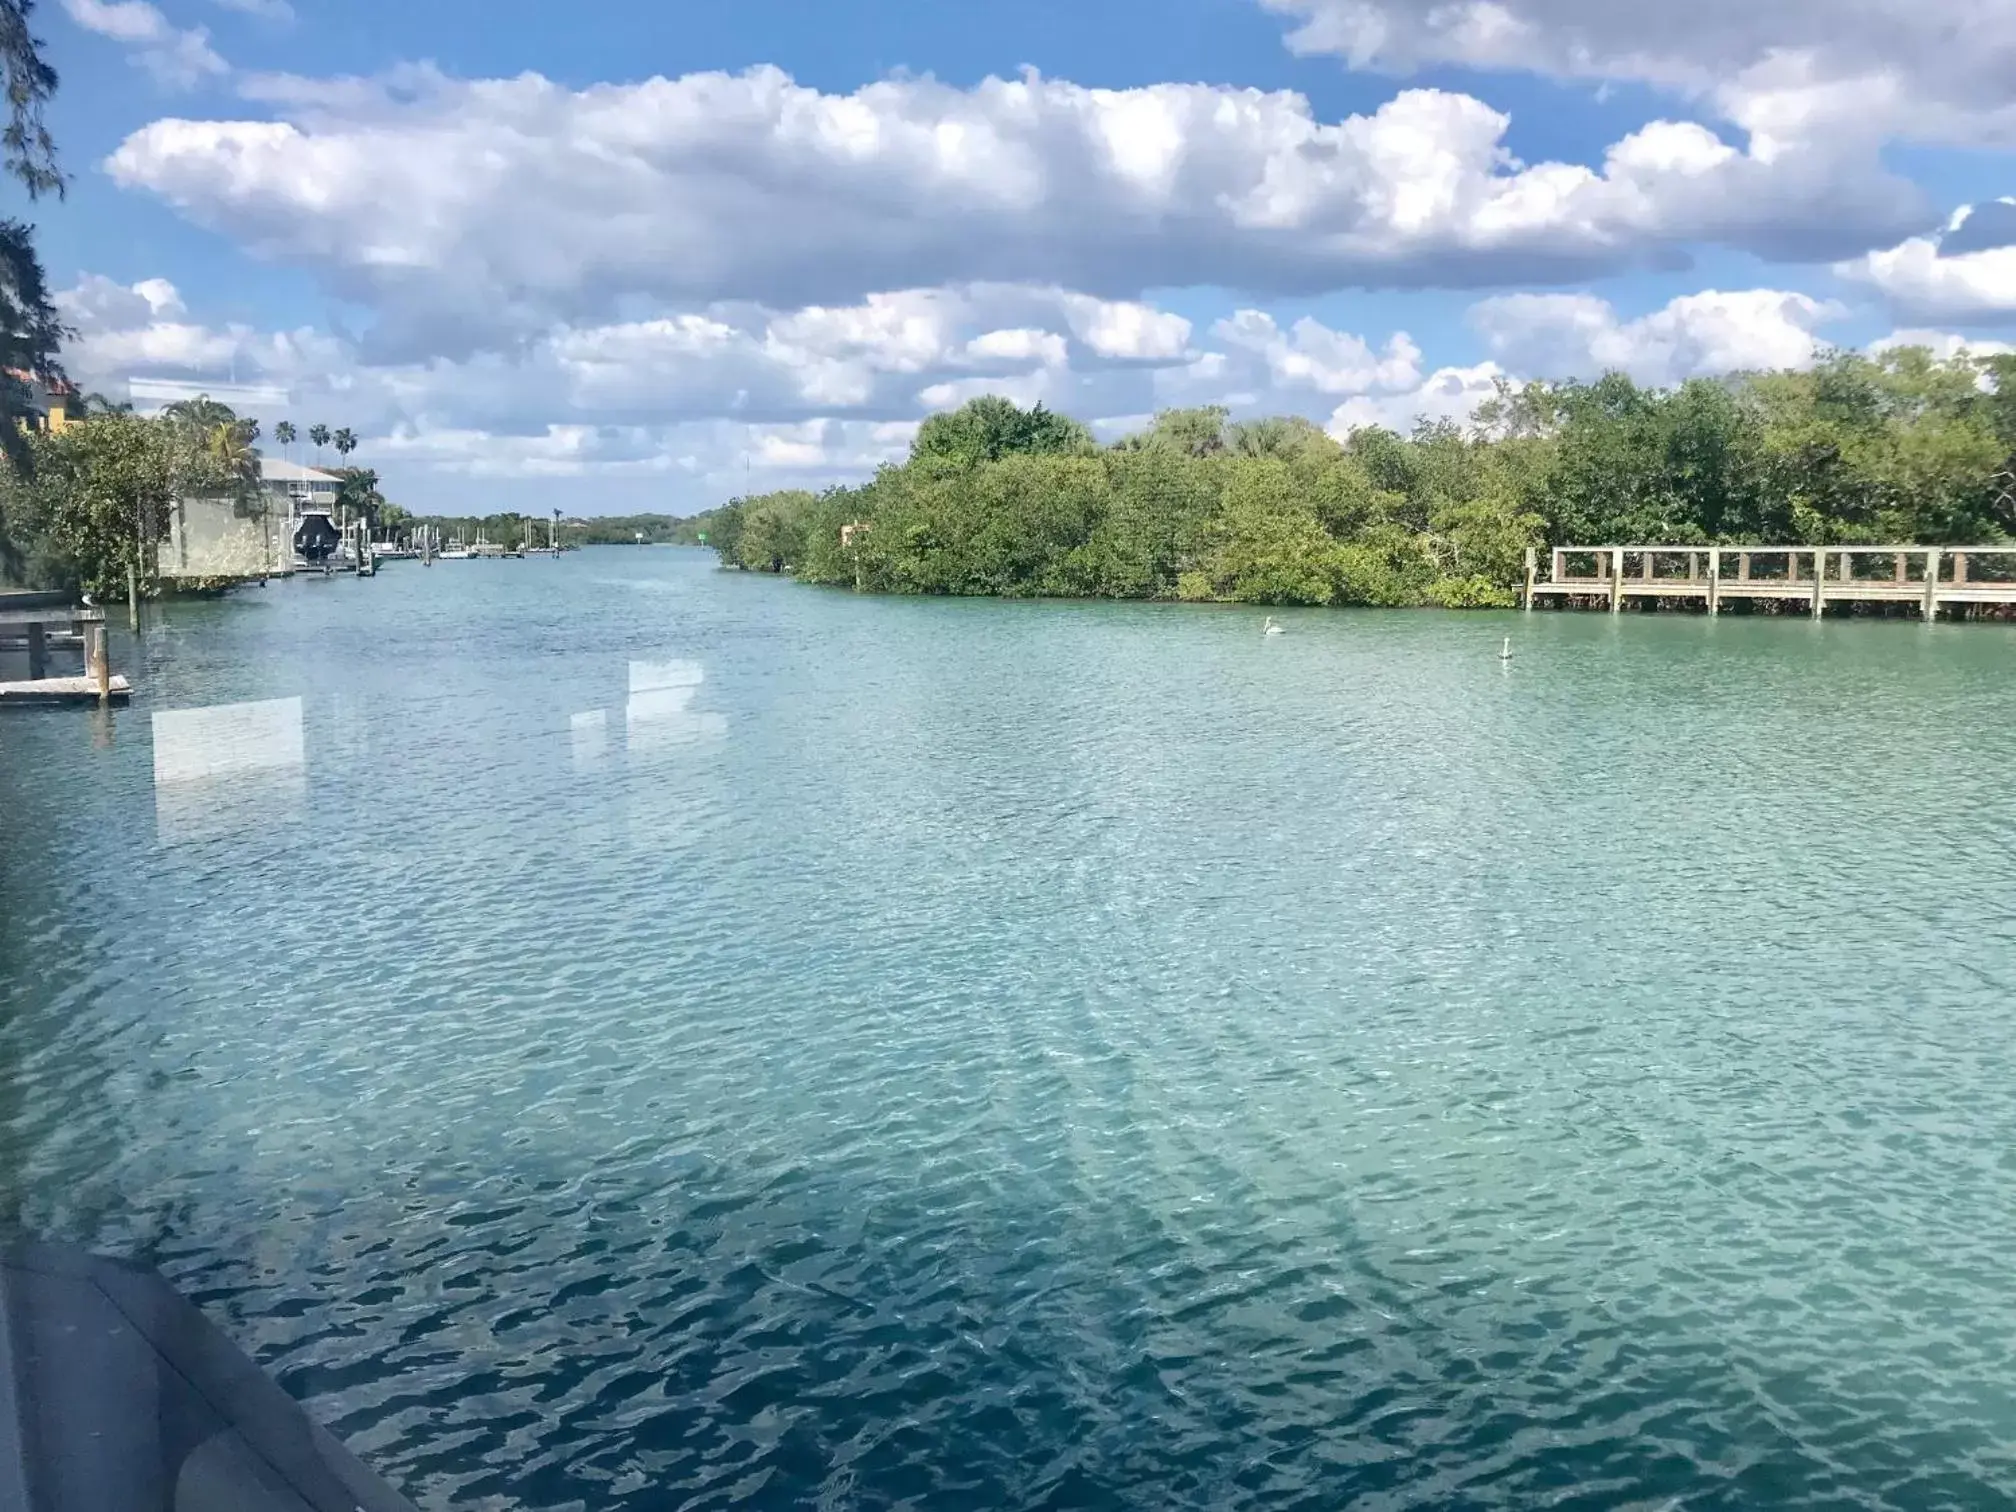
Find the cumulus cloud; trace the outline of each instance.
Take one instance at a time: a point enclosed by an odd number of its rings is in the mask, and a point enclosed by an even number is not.
[[[1874,353],[1912,347],[1928,349],[1936,359],[1947,360],[1962,356],[1979,358],[2016,353],[2016,344],[1999,341],[1974,338],[1955,333],[1921,329],[1900,329],[1870,344],[1869,350]]]
[[[1756,134],[1753,149],[1764,154],[1831,134],[1891,133],[1926,140],[2003,146],[2016,140],[2016,110],[2007,83],[2016,73],[2016,8],[1988,0],[1700,0],[1685,6],[1631,4],[1610,0],[1453,0],[1433,5],[1416,0],[1262,0],[1300,24],[1288,40],[1298,53],[1339,55],[1352,66],[1401,73],[1438,65],[1531,72],[1557,78],[1636,81],[1701,99]]]
[[[1144,355],[1189,332],[1188,323],[1149,306],[1044,286],[978,285],[881,293],[855,304],[781,310],[727,302],[642,320],[552,326],[511,353],[484,351],[458,359],[378,361],[364,344],[309,330],[273,332],[192,320],[177,289],[158,278],[128,286],[89,274],[57,300],[75,335],[63,351],[67,367],[86,387],[117,395],[129,379],[168,379],[199,386],[245,379],[288,396],[266,419],[316,417],[355,427],[369,441],[374,464],[454,479],[659,478],[680,507],[698,508],[753,481],[768,486],[816,472],[830,479],[859,475],[903,451],[921,413],[988,392],[1092,414],[1152,404],[1155,367]]]
[[[1262,358],[1273,386],[1284,388],[1306,387],[1322,394],[1362,393],[1374,389],[1404,389],[1420,380],[1420,350],[1405,332],[1395,333],[1379,353],[1363,337],[1334,330],[1310,317],[1302,317],[1285,333],[1270,314],[1253,310],[1241,310],[1214,326],[1214,334],[1225,344]]]
[[[1438,369],[1412,388],[1392,393],[1359,395],[1346,400],[1333,411],[1326,428],[1338,440],[1348,439],[1352,431],[1379,426],[1405,434],[1411,432],[1417,424],[1444,421],[1467,422],[1480,403],[1494,396],[1498,379],[1508,376],[1498,364],[1489,361],[1469,367],[1452,366]]]
[[[201,28],[177,29],[157,7],[145,0],[63,0],[64,10],[78,26],[126,46],[134,60],[168,88],[189,88],[229,72],[228,64],[209,46],[207,30]]]
[[[1936,321],[1974,321],[1997,323],[2016,320],[2016,202],[2004,200],[1958,210],[1942,234],[1912,238],[1837,266],[1836,271],[1849,279],[1872,285],[1908,318]]]
[[[1842,257],[1921,227],[1920,195],[1866,152],[1816,143],[1766,156],[1736,148],[1695,123],[1656,122],[1612,145],[1598,165],[1516,162],[1505,149],[1509,117],[1462,93],[1408,89],[1370,114],[1321,122],[1301,94],[1178,84],[1105,91],[1032,75],[959,89],[927,79],[889,79],[841,96],[802,87],[774,67],[573,90],[537,76],[462,82],[419,68],[380,81],[263,79],[248,87],[275,115],[269,120],[159,120],[131,135],[106,163],[118,184],[149,192],[262,256],[319,270],[343,296],[376,306],[387,350],[446,352],[507,343],[558,320],[602,319],[637,297],[682,303],[744,299],[781,307],[855,301],[869,290],[977,282],[1044,282],[1124,300],[1151,288],[1214,285],[1288,293],[1359,283],[1472,286],[1579,278],[1710,240],[1774,255]],[[1088,346],[1161,359],[1184,340],[1173,316],[1152,327],[1075,332]]]
[[[1607,301],[1589,294],[1519,294],[1490,298],[1472,306],[1469,319],[1495,360],[1527,375],[1557,379],[1588,377],[1610,370],[1623,371],[1645,385],[1670,385],[1695,376],[1809,365],[1824,344],[1815,329],[1846,314],[1841,306],[1799,293],[1762,289],[1726,292],[1711,290],[1676,298],[1662,308],[1637,319],[1623,320]]]

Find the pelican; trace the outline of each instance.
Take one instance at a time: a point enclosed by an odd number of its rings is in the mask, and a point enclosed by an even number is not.
[[[1508,635],[1504,640],[1503,645],[1498,657],[1502,661],[1509,662],[1513,657],[1511,639]]]
[[[1268,636],[1272,636],[1285,634],[1285,629],[1274,621],[1273,616],[1267,616],[1263,633]]]

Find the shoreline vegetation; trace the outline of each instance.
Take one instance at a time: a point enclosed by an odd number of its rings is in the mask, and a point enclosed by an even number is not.
[[[1303,418],[1232,421],[1222,407],[1165,410],[1144,430],[1102,447],[1080,421],[988,396],[923,422],[906,462],[884,466],[868,484],[738,498],[685,524],[729,566],[876,593],[1176,600],[1281,605],[1511,607],[1523,578],[1525,549],[1560,544],[1993,544],[2016,534],[2016,356],[1939,358],[1918,347],[1869,356],[1835,352],[1810,370],[1746,373],[1655,390],[1615,372],[1593,382],[1501,384],[1468,425],[1424,421],[1408,436],[1368,426],[1339,441]]]

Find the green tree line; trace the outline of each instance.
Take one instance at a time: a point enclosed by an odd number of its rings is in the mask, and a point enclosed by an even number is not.
[[[908,457],[862,485],[738,498],[694,522],[727,565],[888,593],[1185,599],[1280,604],[1499,606],[1513,603],[1527,548],[1558,544],[1831,544],[1996,542],[2016,530],[2016,357],[1938,359],[1921,348],[1871,355],[1834,353],[1809,370],[1752,373],[1650,389],[1616,372],[1590,382],[1503,384],[1467,425],[1423,422],[1408,436],[1366,427],[1339,441],[1299,417],[1233,422],[1222,408],[1164,411],[1147,429],[1102,448],[1078,421],[990,396],[924,422]]]

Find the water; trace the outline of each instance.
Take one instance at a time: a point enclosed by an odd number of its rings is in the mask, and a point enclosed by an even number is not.
[[[557,561],[390,566],[376,582],[301,582],[169,613],[147,637],[134,709],[0,717],[0,1223],[150,1258],[424,1508],[2015,1506],[2016,950],[2011,891],[2016,641],[2007,627],[1555,615],[1289,614],[1277,640],[1243,609],[870,600],[716,571],[699,553],[599,550]],[[154,712],[297,698],[274,709],[153,725]]]

